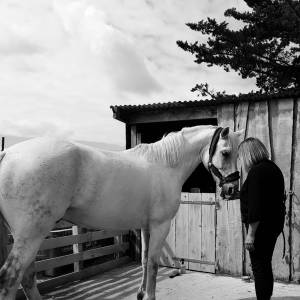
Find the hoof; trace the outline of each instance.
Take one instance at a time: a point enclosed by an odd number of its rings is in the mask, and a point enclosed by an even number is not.
[[[139,289],[138,293],[137,294],[137,300],[143,300],[144,298],[144,291],[143,291]]]

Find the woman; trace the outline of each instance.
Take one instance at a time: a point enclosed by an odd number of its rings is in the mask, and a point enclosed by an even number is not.
[[[284,195],[285,197],[284,179],[281,171],[277,165],[269,159],[269,154],[266,148],[262,142],[255,138],[247,138],[239,145],[238,152],[238,160],[241,166],[245,180],[241,189],[241,208],[242,222],[246,224],[247,234],[245,242],[245,248],[249,251],[252,269],[254,277],[256,294],[258,300],[269,300],[272,295],[274,282],[272,268],[272,257],[277,238],[283,229],[285,212]]]

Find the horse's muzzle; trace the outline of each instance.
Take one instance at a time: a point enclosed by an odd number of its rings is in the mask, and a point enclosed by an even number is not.
[[[220,196],[225,200],[230,200],[239,199],[240,194],[239,190],[238,185],[228,184],[224,185],[223,184]]]

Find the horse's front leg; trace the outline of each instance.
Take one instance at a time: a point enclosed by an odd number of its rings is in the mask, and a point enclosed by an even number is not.
[[[23,276],[23,278],[21,284],[24,292],[28,300],[41,300],[42,298],[38,290],[37,285],[36,275],[35,270],[35,265],[33,260],[32,262],[26,270]]]
[[[158,269],[158,264],[163,244],[168,234],[170,228],[171,220],[168,220],[163,223],[159,224],[151,224],[150,229],[150,234],[149,249],[148,256],[147,273],[146,296],[145,300],[155,300],[156,280]]]
[[[139,300],[143,300],[144,294],[146,289],[147,275],[147,267],[148,259],[149,239],[150,235],[148,229],[143,229],[141,230],[142,246],[142,267],[143,271],[141,284],[139,290],[138,289],[137,299]]]

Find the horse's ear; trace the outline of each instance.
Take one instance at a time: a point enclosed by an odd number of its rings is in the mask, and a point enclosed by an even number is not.
[[[229,127],[224,127],[226,128],[223,128],[220,134],[221,138],[225,139],[226,138],[228,137],[229,131]]]

